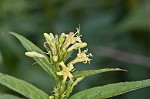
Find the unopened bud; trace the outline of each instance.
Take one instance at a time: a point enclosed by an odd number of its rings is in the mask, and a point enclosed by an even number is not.
[[[75,43],[75,44],[68,48],[67,51],[68,52],[73,51],[71,50],[75,50],[79,48],[83,48],[87,46],[87,43]]]
[[[62,33],[59,38],[59,42],[64,42],[65,38],[65,33]]]
[[[54,39],[54,35],[51,33],[49,34],[52,39]]]
[[[83,48],[87,46],[87,43],[79,43],[78,47],[81,48]]]
[[[56,62],[58,60],[58,56],[53,56],[53,60]]]
[[[54,96],[50,96],[49,99],[54,99]]]
[[[45,33],[44,34],[45,39],[50,43],[51,41],[52,43],[52,38],[49,34]]]
[[[34,51],[32,52],[26,52],[25,55],[29,57],[45,57],[45,56]]]

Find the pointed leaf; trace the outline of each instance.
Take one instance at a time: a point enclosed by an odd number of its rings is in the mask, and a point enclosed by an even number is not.
[[[78,71],[73,73],[73,77],[76,78],[90,76],[95,74],[102,73],[112,71],[127,71],[122,69],[116,68],[106,68],[104,69],[94,70],[90,70]]]
[[[6,95],[0,95],[0,99],[24,99],[13,95],[4,94]]]
[[[47,57],[44,52],[30,41],[24,37],[18,34],[11,32],[9,33],[11,34],[17,38],[22,44],[26,49],[28,51],[35,51],[41,54],[45,55],[45,57]],[[34,58],[33,58],[47,73],[51,75],[51,76],[56,78],[56,74],[54,72],[52,65],[47,61],[43,58],[36,57]]]
[[[115,96],[131,91],[146,87],[150,86],[150,79],[146,79],[148,80],[139,81],[125,82],[124,82],[112,84],[110,84],[103,86],[91,88],[77,93],[70,97],[69,99],[102,99],[109,98]]]
[[[1,84],[8,87],[9,88],[25,96],[30,99],[48,99],[49,97],[46,93],[32,85],[24,81],[13,77],[5,74],[0,73],[0,84]]]

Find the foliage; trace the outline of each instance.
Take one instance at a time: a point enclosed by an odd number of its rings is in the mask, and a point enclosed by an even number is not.
[[[54,88],[53,90],[53,94],[49,96],[46,93],[32,85],[22,80],[0,73],[0,84],[1,84],[17,92],[30,99],[30,98],[35,99],[84,99],[89,99],[93,98],[98,99],[102,99],[111,97],[125,93],[134,90],[150,86],[150,79],[141,81],[127,82],[106,85],[85,90],[75,94],[69,98],[70,94],[73,90],[74,86],[75,86],[79,83],[78,82],[82,81],[84,77],[100,73],[111,71],[116,71],[120,70],[124,71],[124,70],[116,68],[117,69],[108,69],[90,70],[74,72],[75,71],[74,68],[74,64],[79,63],[77,62],[90,63],[90,59],[89,57],[93,55],[91,53],[87,54],[87,50],[82,50],[84,51],[80,50],[88,45],[84,42],[82,42],[80,34],[79,36],[80,31],[78,28],[76,33],[71,32],[68,34],[62,33],[59,38],[56,34],[54,38],[54,36],[51,32],[50,34],[44,33],[45,40],[47,41],[43,44],[46,49],[48,53],[49,57],[41,50],[37,47],[31,42],[22,36],[18,34],[14,33],[10,33],[13,35],[19,39],[19,40],[22,44],[29,52],[26,52],[25,55],[31,57],[49,74],[53,77],[56,83]],[[78,52],[77,57],[73,60],[66,64],[66,60],[71,56],[72,51],[76,51],[74,50],[78,50]],[[9,96],[14,98],[17,99],[17,97]],[[5,96],[1,98],[3,99],[7,96]],[[73,72],[75,73],[73,75],[72,72]]]
[[[6,95],[2,95],[1,94],[0,99],[23,99],[18,97],[11,95],[4,94]]]
[[[32,85],[26,82],[15,78],[4,74],[0,73],[0,83],[6,86],[11,89],[12,89],[21,94],[29,98],[30,99],[48,99],[49,96],[45,93]]]

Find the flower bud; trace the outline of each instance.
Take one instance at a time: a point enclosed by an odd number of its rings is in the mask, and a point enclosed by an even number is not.
[[[34,51],[32,52],[26,52],[25,55],[29,57],[45,57],[45,56]]]
[[[83,48],[87,46],[87,43],[79,43],[78,48]]]
[[[57,51],[56,46],[56,41],[53,34],[51,32],[50,34],[44,33],[44,37],[45,37],[49,45],[51,50],[52,50],[52,54],[55,55],[56,55]],[[57,37],[56,38],[57,40]]]
[[[65,33],[62,33],[59,38],[59,42],[64,42],[65,38]]]
[[[51,33],[49,34],[52,39],[54,39],[54,35]]]
[[[52,43],[52,38],[49,34],[45,33],[44,34],[45,39],[50,43],[51,41]]]
[[[54,96],[50,96],[49,99],[55,99]]]
[[[64,41],[65,41],[65,33],[62,33],[59,38],[59,47],[61,47],[62,46]]]
[[[56,62],[58,60],[58,56],[53,56],[53,60]]]
[[[83,48],[87,46],[87,43],[75,43],[75,44],[68,48],[67,51],[68,52],[73,51],[71,50],[75,50],[79,48]]]

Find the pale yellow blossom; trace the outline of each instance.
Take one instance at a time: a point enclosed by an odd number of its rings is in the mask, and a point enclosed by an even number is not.
[[[80,48],[76,58],[72,61],[70,63],[74,64],[78,62],[89,63],[91,63],[89,62],[93,59],[88,58],[93,55],[91,53],[87,54],[88,50],[85,50],[81,52],[81,50]]]
[[[74,68],[72,64],[69,64],[69,66],[65,66],[64,62],[60,62],[62,63],[58,63],[61,65],[62,69],[60,72],[57,72],[57,75],[62,76],[63,76],[63,82],[67,82],[66,81],[68,77],[71,81],[73,77],[74,76],[70,73]]]
[[[76,42],[82,43],[80,36],[77,36],[73,38],[71,42],[71,44],[74,44]]]
[[[76,42],[81,43],[82,43],[80,36],[77,36],[77,34],[78,32],[75,33],[71,32],[70,33],[65,35],[66,37],[65,41],[63,45],[63,47],[67,49],[71,44],[75,44]]]
[[[63,45],[64,48],[68,48],[70,44],[71,44],[73,39],[75,35],[73,32],[69,32],[71,33],[65,35],[66,37],[65,41]]]

